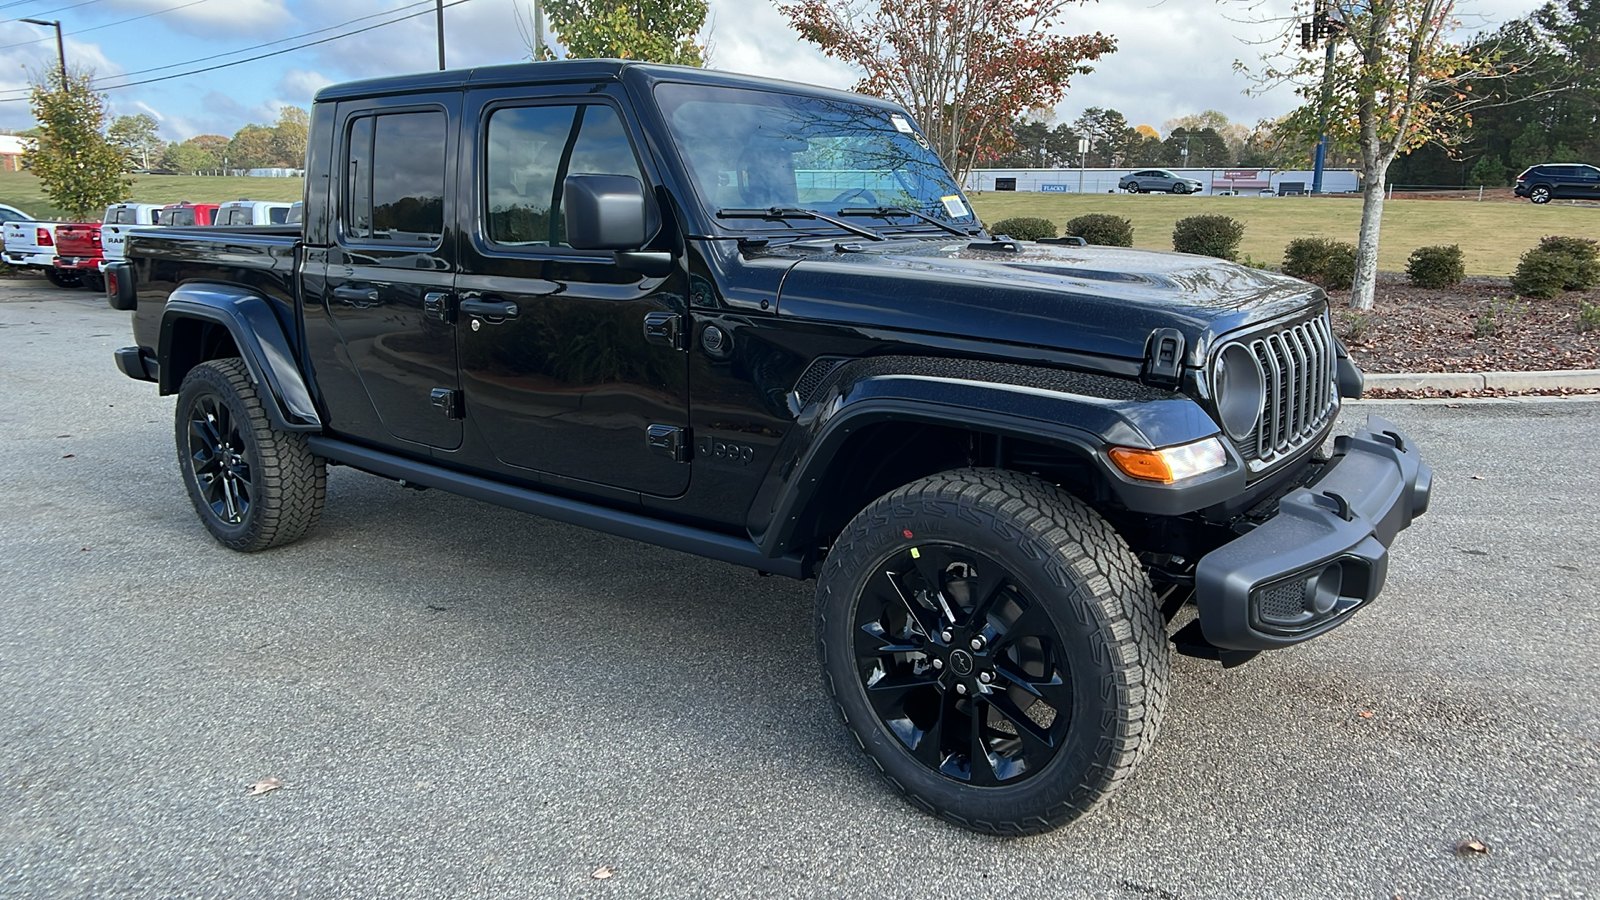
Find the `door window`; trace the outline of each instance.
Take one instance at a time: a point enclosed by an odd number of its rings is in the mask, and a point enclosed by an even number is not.
[[[539,247],[565,246],[561,208],[561,191],[567,175],[586,174],[626,175],[644,181],[625,128],[617,112],[608,105],[588,104],[573,106],[508,107],[492,112],[488,125],[484,172],[484,233],[494,244]]]
[[[446,132],[446,118],[443,112],[425,111],[360,117],[351,122],[348,135],[342,225],[346,238],[412,247],[438,245],[443,233]],[[288,210],[276,210],[274,222],[282,223]]]

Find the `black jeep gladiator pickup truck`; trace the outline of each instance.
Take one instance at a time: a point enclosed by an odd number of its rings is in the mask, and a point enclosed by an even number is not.
[[[918,806],[976,831],[1010,834],[1047,831],[1087,811],[1124,779],[1150,748],[1166,704],[1171,649],[1233,663],[1328,632],[1374,599],[1385,581],[1388,545],[1428,504],[1432,474],[1401,430],[1377,417],[1323,453],[1343,397],[1359,396],[1362,378],[1333,334],[1325,295],[1307,283],[1210,258],[989,236],[907,112],[878,98],[694,69],[590,59],[433,73],[332,86],[317,94],[312,119],[302,226],[135,231],[124,263],[109,269],[109,302],[132,312],[136,344],[115,353],[120,370],[175,395],[180,475],[206,528],[227,547],[254,552],[302,538],[318,521],[330,463],[768,572],[816,580],[816,640],[826,683],[840,715],[889,782]]]

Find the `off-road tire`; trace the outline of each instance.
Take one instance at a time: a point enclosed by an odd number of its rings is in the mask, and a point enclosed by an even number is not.
[[[175,417],[175,437],[179,467],[186,489],[199,517],[218,542],[236,551],[253,552],[287,544],[301,538],[318,523],[326,498],[326,465],[309,450],[305,435],[274,429],[243,360],[229,357],[198,364],[186,375],[178,395]],[[209,485],[222,478],[232,478],[249,499],[244,508],[226,507],[220,513],[207,498],[202,479]],[[207,440],[195,422],[209,412],[223,424],[218,440]],[[212,464],[219,441],[239,463],[231,467]],[[223,468],[230,468],[227,476],[215,474]]]
[[[816,595],[817,639],[825,684],[842,719],[891,785],[918,807],[970,830],[999,835],[1025,835],[1052,830],[1088,812],[1127,778],[1151,747],[1162,717],[1168,693],[1169,652],[1162,616],[1145,573],[1123,540],[1101,516],[1068,493],[1038,479],[1001,469],[962,469],[921,479],[883,496],[857,515],[837,538],[820,573]],[[865,596],[867,581],[912,548],[942,545],[970,549],[1001,564],[1022,591],[1040,602],[1059,636],[1072,696],[1071,717],[1047,764],[1016,783],[981,786],[956,779],[916,759],[906,743],[885,725],[869,698],[857,616],[873,607]],[[939,672],[958,671],[954,656]]]
[[[82,287],[84,283],[83,276],[75,273],[70,275],[52,266],[44,269],[45,276],[52,285],[64,289],[76,289]]]

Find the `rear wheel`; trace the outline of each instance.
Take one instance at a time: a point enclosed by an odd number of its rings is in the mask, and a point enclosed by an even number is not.
[[[175,436],[181,475],[197,513],[216,540],[231,549],[250,552],[290,543],[306,534],[318,521],[325,501],[326,473],[325,463],[310,452],[304,435],[274,429],[243,361],[237,358],[212,360],[196,366],[185,376],[176,405]]]
[[[45,268],[45,276],[55,287],[66,289],[74,289],[83,286],[83,277],[79,274],[72,272],[67,272],[52,266]]]
[[[1552,198],[1552,193],[1550,187],[1543,185],[1539,185],[1532,188],[1529,194],[1529,199],[1536,204],[1544,204],[1549,202]]]
[[[1129,184],[1127,187],[1127,191],[1132,194],[1137,194],[1141,192],[1141,189],[1138,183],[1134,182]]]
[[[1127,546],[1100,516],[1067,493],[1036,479],[1001,470],[968,469],[936,475],[905,486],[876,501],[853,520],[829,553],[817,587],[818,643],[826,682],[842,718],[892,786],[919,807],[972,830],[996,834],[1034,834],[1060,826],[1087,812],[1126,778],[1153,742],[1167,697],[1168,653],[1164,627],[1147,579]]]

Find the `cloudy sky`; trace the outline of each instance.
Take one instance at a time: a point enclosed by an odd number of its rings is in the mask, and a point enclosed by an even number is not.
[[[246,123],[272,121],[283,104],[307,106],[318,87],[334,82],[437,68],[434,0],[0,0],[0,129],[21,129],[33,124],[24,99],[29,72],[58,65],[53,29],[22,23],[22,17],[62,21],[68,65],[93,68],[114,115],[148,113],[159,119],[164,138],[181,140],[202,133],[232,134]],[[1104,0],[1071,9],[1060,27],[1066,33],[1102,32],[1116,36],[1120,50],[1099,62],[1095,73],[1075,79],[1057,115],[1067,121],[1089,106],[1117,108],[1132,122],[1160,126],[1172,117],[1212,108],[1246,124],[1288,111],[1294,100],[1286,91],[1246,97],[1247,82],[1231,70],[1234,59],[1257,57],[1258,49],[1245,41],[1267,37],[1268,28],[1251,21],[1290,7],[1290,0]],[[769,0],[710,0],[713,67],[838,87],[850,87],[857,75],[799,40]],[[521,61],[529,55],[518,22],[527,22],[532,0],[446,0],[447,60],[451,68]],[[1530,11],[1539,0],[1459,0],[1464,31],[1471,32]],[[266,58],[205,72],[197,70],[288,49]]]

